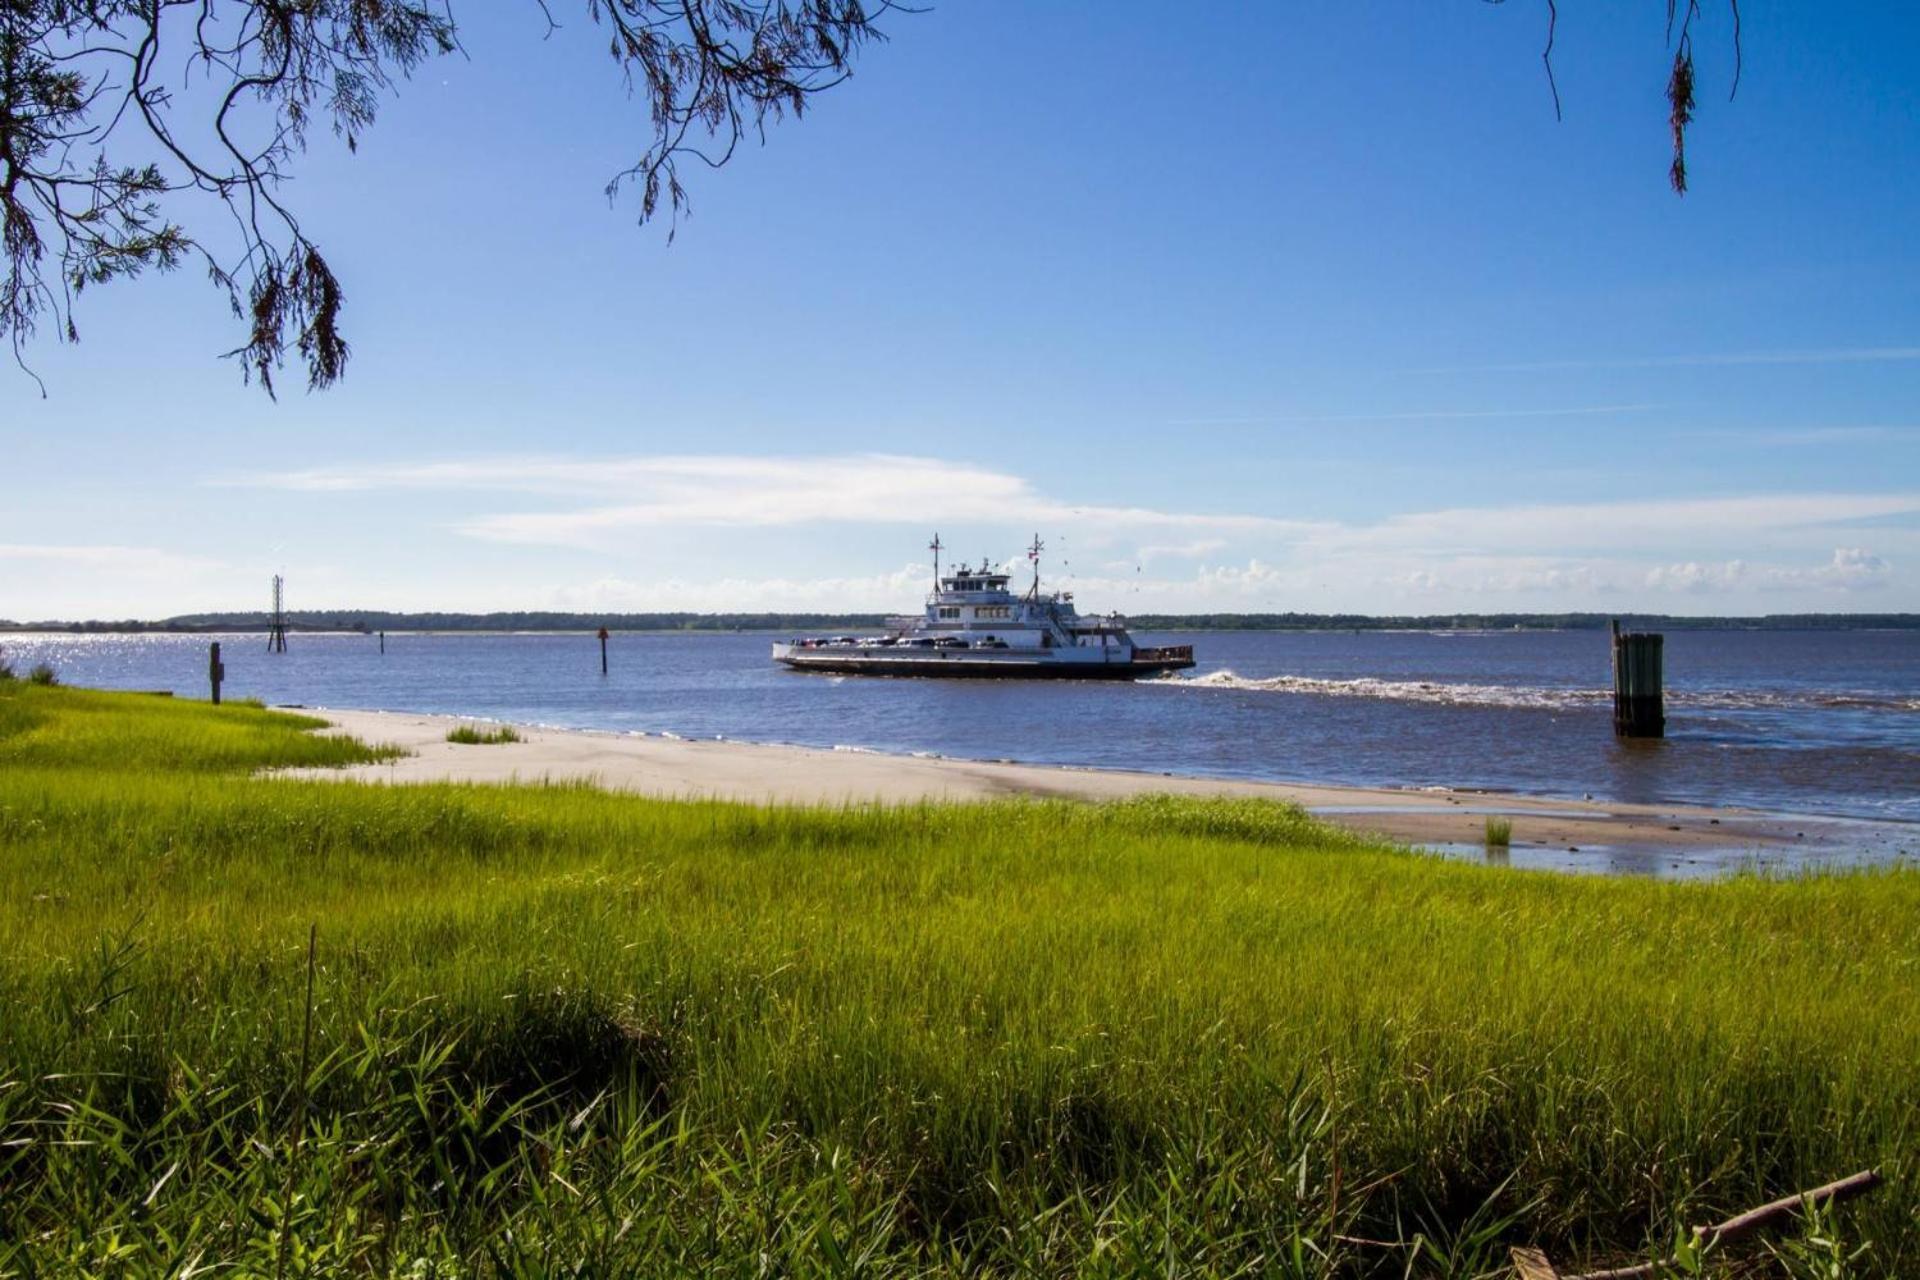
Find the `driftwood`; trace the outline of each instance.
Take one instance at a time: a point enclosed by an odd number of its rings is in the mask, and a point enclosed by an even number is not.
[[[1696,1228],[1696,1236],[1714,1244],[1743,1237],[1768,1226],[1778,1219],[1800,1211],[1804,1202],[1818,1205],[1845,1200],[1871,1190],[1882,1181],[1879,1170],[1867,1170],[1799,1195],[1780,1199],[1727,1220],[1710,1228]]]
[[[1558,1272],[1541,1249],[1530,1247],[1516,1247],[1511,1250],[1511,1257],[1518,1280],[1561,1280]]]
[[[1879,1170],[1867,1170],[1791,1197],[1785,1197],[1710,1226],[1695,1227],[1695,1240],[1710,1247],[1749,1236],[1801,1211],[1807,1205],[1819,1206],[1849,1199],[1876,1188],[1882,1180]],[[1678,1261],[1673,1258],[1621,1268],[1566,1276],[1558,1272],[1542,1250],[1530,1247],[1516,1247],[1510,1252],[1517,1280],[1649,1280]]]

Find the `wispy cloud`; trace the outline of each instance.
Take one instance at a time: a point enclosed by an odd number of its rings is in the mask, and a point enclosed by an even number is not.
[[[1787,537],[1803,544],[1817,531],[1864,520],[1920,513],[1920,492],[1883,494],[1813,493],[1447,509],[1398,515],[1370,525],[1344,526],[1309,537],[1306,548],[1325,554],[1366,551],[1422,555],[1491,552],[1595,552],[1656,551],[1675,547],[1752,546],[1767,539]]]
[[[1220,550],[1228,538],[1289,542],[1321,554],[1361,551],[1458,552],[1682,546],[1749,540],[1756,535],[1920,514],[1920,490],[1871,493],[1813,492],[1445,508],[1396,514],[1368,523],[1289,519],[1248,512],[1195,512],[1072,501],[1043,493],[1025,477],[980,463],[883,454],[785,458],[742,455],[666,455],[595,459],[518,457],[312,470],[245,476],[228,482],[319,493],[394,490],[519,493],[581,500],[573,509],[481,514],[456,526],[473,536],[512,542],[573,544],[626,529],[673,526],[779,527],[803,524],[1064,523],[1097,528],[1190,530],[1191,538],[1147,544],[1162,555]]]
[[[1069,500],[998,464],[933,458],[861,454],[780,458],[727,455],[667,455],[606,458],[508,457],[323,469],[245,477],[232,481],[315,494],[431,490],[459,494],[477,510],[451,526],[462,535],[494,543],[592,549],[620,558],[644,541],[636,533],[729,528],[745,531],[859,525],[900,527],[900,548],[917,547],[928,527],[991,535],[999,547],[1035,528],[1050,530],[1055,580],[1072,580],[1103,608],[1380,608],[1411,601],[1442,608],[1454,597],[1485,607],[1583,607],[1711,592],[1738,604],[1798,591],[1811,605],[1834,592],[1912,587],[1893,567],[1920,557],[1920,491],[1756,493],[1621,501],[1572,501],[1405,510],[1371,519],[1286,519],[1256,511],[1187,511]],[[557,603],[587,606],[900,608],[910,606],[924,584],[925,566],[861,575],[872,565],[846,564],[847,576],[745,578],[718,559],[688,563],[675,578],[643,582],[612,575]]]
[[[1882,441],[1920,436],[1920,427],[1906,426],[1864,425],[1791,428],[1736,428],[1704,429],[1686,433],[1696,438],[1728,440],[1750,445],[1789,447]]]
[[[712,612],[741,610],[844,612],[880,612],[908,608],[930,585],[930,567],[923,562],[876,574],[812,577],[675,576],[653,581],[636,581],[618,576],[603,577],[581,585],[557,588],[549,594],[550,608],[577,611],[644,611],[664,609]]]
[[[1131,528],[1196,529],[1271,533],[1306,530],[1307,524],[1254,514],[1190,512],[1067,502],[1038,492],[1025,478],[976,464],[929,458],[874,454],[790,458],[720,455],[655,456],[592,460],[516,458],[322,469],[236,477],[223,483],[322,493],[392,490],[524,493],[574,497],[590,504],[576,509],[497,513],[474,517],[455,526],[461,533],[492,541],[541,545],[595,545],[636,529],[675,526],[765,527],[833,523],[1001,523],[1007,520],[1076,521]]]
[[[1445,374],[1479,372],[1527,372],[1560,370],[1838,364],[1920,361],[1920,346],[1877,346],[1852,348],[1687,354],[1617,358],[1589,358],[1422,368],[1403,371],[1410,374]]]
[[[1143,561],[1170,559],[1197,559],[1226,549],[1229,544],[1227,540],[1219,538],[1203,538],[1172,544],[1148,544],[1138,547],[1138,558]]]
[[[99,545],[0,544],[0,561],[37,563],[44,566],[61,566],[69,570],[109,571],[121,574],[155,577],[186,573],[200,573],[224,567],[220,561],[147,547]]]
[[[212,589],[232,576],[232,566],[214,559],[147,546],[0,543],[0,615],[16,620],[61,618],[157,616],[194,607]]]
[[[1567,407],[1478,409],[1427,409],[1370,413],[1349,413],[1329,415],[1258,415],[1184,418],[1170,420],[1171,426],[1277,425],[1318,425],[1343,423],[1437,421],[1492,419],[1527,419],[1624,415],[1664,408],[1651,402]]]

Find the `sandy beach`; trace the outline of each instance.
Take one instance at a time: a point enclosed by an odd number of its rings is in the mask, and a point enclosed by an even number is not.
[[[445,741],[460,717],[374,711],[308,709],[343,733],[408,751],[392,762],[310,774],[396,784],[439,782],[504,783],[579,782],[657,797],[716,798],[758,803],[908,803],[929,800],[967,801],[1021,795],[1096,801],[1151,794],[1257,797],[1295,803],[1340,826],[1418,846],[1481,846],[1487,814],[1511,817],[1514,861],[1579,869],[1582,855],[1629,859],[1628,869],[1714,864],[1794,862],[1839,853],[1882,860],[1913,850],[1916,836],[1898,824],[1857,823],[1729,809],[1639,805],[1470,791],[1399,790],[1239,781],[1122,771],[1028,765],[515,725],[523,742],[468,746]]]

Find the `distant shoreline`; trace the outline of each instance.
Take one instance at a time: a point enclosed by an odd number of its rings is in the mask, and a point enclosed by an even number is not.
[[[1838,613],[1747,616],[1700,616],[1635,613],[1378,615],[1254,614],[1134,614],[1128,623],[1140,632],[1414,632],[1598,631],[1616,621],[1631,629],[1674,631],[1920,631],[1920,613]],[[609,631],[671,634],[792,633],[885,628],[888,618],[881,614],[677,613],[584,614],[539,612],[453,613],[399,613],[345,609],[289,612],[289,630],[309,634],[525,634]],[[19,622],[0,618],[0,634],[264,634],[270,623],[264,612],[190,614],[155,620],[38,620]]]

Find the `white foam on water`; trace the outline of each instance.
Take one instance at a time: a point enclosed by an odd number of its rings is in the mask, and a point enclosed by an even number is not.
[[[1608,694],[1595,690],[1391,680],[1368,677],[1337,679],[1289,675],[1256,678],[1240,676],[1231,671],[1218,671],[1195,677],[1153,682],[1157,685],[1202,689],[1217,689],[1432,703],[1443,705],[1567,709],[1605,704]]]
[[[1141,682],[1143,686],[1243,691],[1425,703],[1438,705],[1563,710],[1603,707],[1611,703],[1611,691],[1600,687],[1585,688],[1393,680],[1371,677],[1340,679],[1291,675],[1246,678],[1228,669],[1200,675]],[[1708,710],[1829,709],[1905,712],[1920,711],[1920,698],[1826,691],[1708,690],[1669,689],[1667,695],[1668,705]]]

